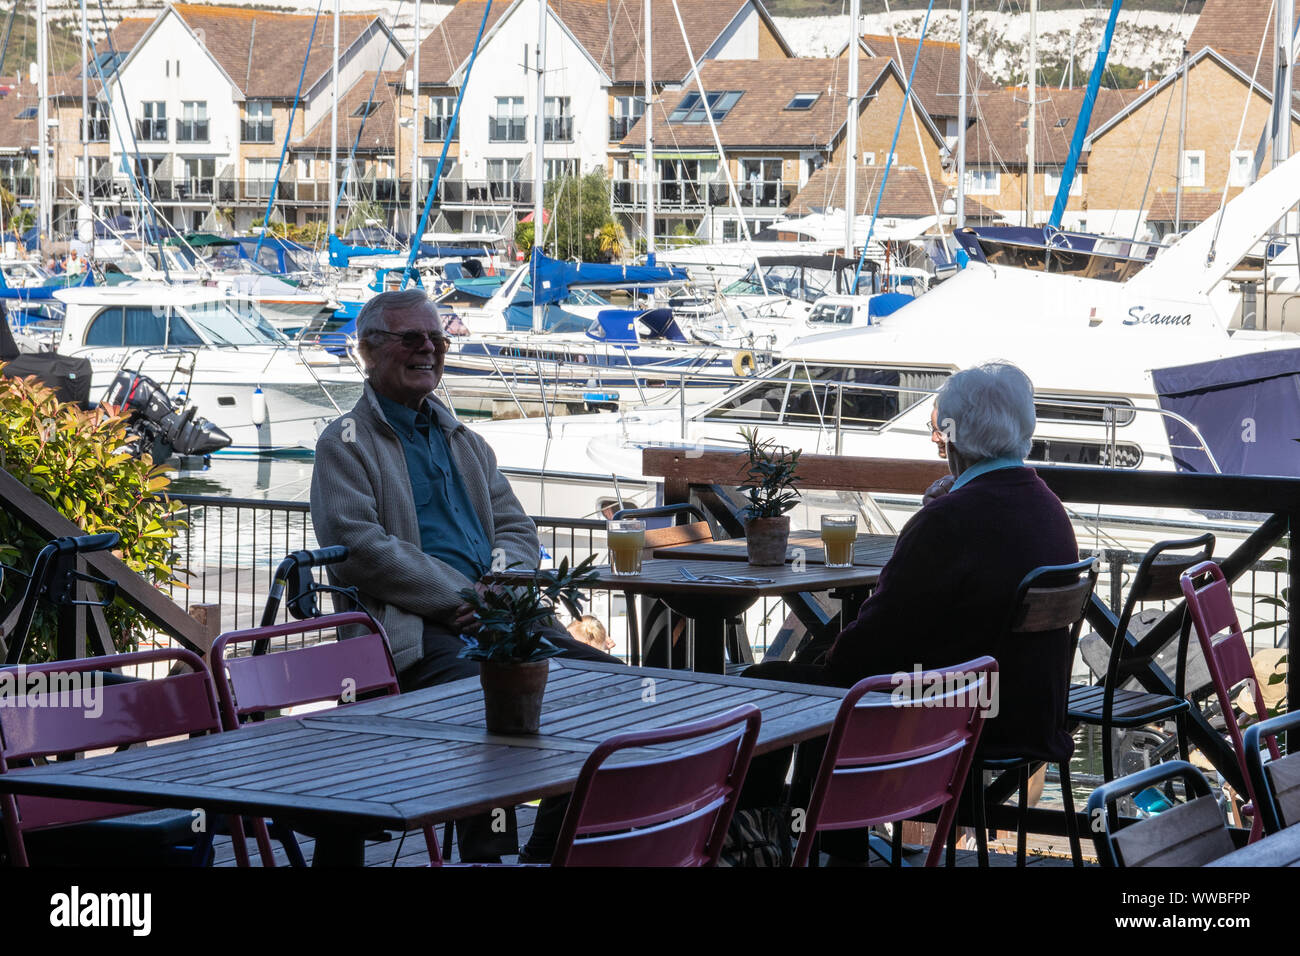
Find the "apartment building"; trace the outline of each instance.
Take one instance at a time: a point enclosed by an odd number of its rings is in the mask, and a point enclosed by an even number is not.
[[[608,0],[555,0],[548,7],[542,145],[547,179],[603,168],[618,184],[634,179],[622,141],[645,110],[643,6],[639,3]],[[438,198],[445,228],[475,231],[512,229],[517,216],[531,209],[536,143],[534,120],[539,111],[536,88],[537,4],[516,1],[504,6],[494,4],[460,114]],[[758,0],[679,0],[690,56],[670,0],[653,0],[652,80],[655,94],[675,101],[695,62],[784,60],[793,54]],[[422,42],[418,88],[422,98],[418,172],[422,184],[431,181],[486,5],[479,0],[462,0]],[[403,156],[413,156],[410,91],[399,108],[399,139]]]

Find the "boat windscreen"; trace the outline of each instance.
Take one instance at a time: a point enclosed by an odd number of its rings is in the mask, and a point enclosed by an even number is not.
[[[285,340],[250,303],[237,302],[238,312],[228,303],[216,301],[185,305],[182,310],[193,325],[202,331],[208,340],[217,345],[258,345],[279,344]]]

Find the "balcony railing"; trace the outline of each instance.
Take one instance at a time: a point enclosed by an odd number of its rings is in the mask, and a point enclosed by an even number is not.
[[[243,120],[241,124],[241,142],[248,143],[274,143],[274,121],[253,121]]]
[[[636,124],[640,117],[614,116],[609,118],[609,139],[611,143],[615,143],[619,142],[625,138],[632,126]]]
[[[35,179],[31,176],[20,176],[0,175],[0,186],[2,186],[16,197],[21,198],[34,198],[35,194],[34,187]]]
[[[494,142],[526,142],[526,118],[489,117],[489,141]]]
[[[544,117],[544,138],[546,142],[573,142],[573,116],[568,116]]]
[[[451,116],[436,116],[434,117],[425,117],[423,121],[423,138],[425,142],[442,142],[446,140],[451,126]]]
[[[137,119],[135,122],[136,138],[141,141],[150,142],[166,142],[168,138],[168,128],[166,118],[160,119]]]
[[[181,179],[175,183],[176,199],[184,201],[191,200],[212,199],[214,195],[215,177],[191,177]]]
[[[176,138],[178,143],[209,143],[209,121],[205,120],[190,121],[176,120]]]
[[[109,121],[107,117],[91,118],[89,122],[89,134],[87,135],[87,123],[84,119],[79,122],[79,135],[82,140],[88,142],[107,142],[109,137]]]
[[[726,183],[706,182],[688,180],[659,180],[656,184],[656,206],[666,210],[688,210],[697,211],[712,208],[733,206]],[[781,182],[736,184],[742,208],[761,208],[782,209],[789,205],[793,192]],[[646,200],[646,182],[637,180],[615,180],[612,184],[612,202],[615,209],[628,209],[643,208]]]

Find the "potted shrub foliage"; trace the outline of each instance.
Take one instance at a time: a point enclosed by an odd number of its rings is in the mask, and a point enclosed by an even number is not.
[[[784,565],[789,533],[789,511],[799,502],[800,492],[795,488],[800,451],[777,446],[772,438],[760,442],[756,428],[739,430],[748,445],[748,467],[746,480],[742,486],[751,501],[743,510],[749,564],[764,566]]]
[[[572,567],[566,557],[557,568],[537,571],[533,581],[519,585],[493,584],[490,578],[485,578],[486,589],[464,589],[459,594],[473,610],[473,620],[478,626],[473,634],[461,636],[467,645],[459,656],[480,662],[480,678],[484,694],[486,726],[489,732],[503,734],[532,734],[539,730],[542,701],[549,669],[549,658],[561,652],[542,633],[553,622],[556,603],[563,604],[575,618],[582,616],[581,591],[590,586],[594,578],[595,555]]]

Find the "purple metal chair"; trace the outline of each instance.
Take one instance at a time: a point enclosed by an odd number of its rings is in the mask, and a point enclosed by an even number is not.
[[[1230,690],[1244,681],[1247,685],[1254,701],[1257,721],[1264,722],[1268,716],[1263,707],[1259,684],[1232,600],[1230,586],[1217,562],[1205,561],[1185,571],[1180,578],[1181,589],[1187,601],[1200,645],[1222,712],[1230,741],[1245,784],[1248,802],[1242,809],[1243,816],[1250,815],[1252,819],[1249,842],[1256,842],[1263,834],[1263,817],[1255,811],[1257,796],[1247,760],[1242,733],[1235,716]],[[1274,735],[1265,735],[1265,741],[1272,760],[1279,760],[1281,755]],[[1226,630],[1226,634],[1216,641],[1215,636]],[[1208,578],[1207,582],[1198,586],[1195,582]]]
[[[126,668],[162,662],[187,665],[192,672],[171,674],[163,678],[115,683],[100,683],[96,690],[105,719],[87,719],[84,700],[71,688],[49,696],[43,707],[0,706],[0,772],[33,758],[118,747],[180,736],[220,732],[221,725],[211,679],[200,657],[186,650],[162,649],[116,655],[111,660],[113,668]],[[14,865],[28,866],[27,833],[90,823],[150,811],[154,808],[88,801],[2,794],[0,800],[6,838]],[[34,675],[103,672],[104,657],[30,665],[24,671],[29,682]],[[238,820],[231,819],[232,830],[243,835]]]
[[[346,612],[222,634],[214,643],[210,655],[224,729],[237,730],[246,718],[260,718],[268,712],[304,704],[397,694],[400,688],[383,627],[366,612]],[[368,632],[344,640],[325,642],[291,650],[226,658],[226,649],[232,645],[255,644],[277,638],[351,626],[364,625]],[[254,830],[263,860],[273,866],[266,824],[259,820]],[[431,863],[441,866],[440,846],[431,825],[423,828]],[[301,854],[290,849],[292,832],[284,828],[285,845],[292,862],[301,864]]]
[[[711,718],[674,727],[616,735],[598,745],[582,767],[552,858],[555,866],[713,866],[717,862],[751,759],[761,723],[761,713],[754,705],[744,705]],[[650,749],[687,742],[687,747],[656,753]]]
[[[954,822],[958,803],[970,769],[985,717],[978,701],[987,698],[998,664],[991,656],[984,656],[966,663],[922,673],[920,681],[902,700],[895,699],[902,688],[894,677],[884,675],[865,678],[848,690],[832,726],[792,864],[797,867],[807,865],[819,831],[863,828],[908,819],[940,807],[937,825],[925,865],[935,866]],[[926,686],[940,689],[933,697],[921,698]],[[909,673],[907,687],[916,679]]]

